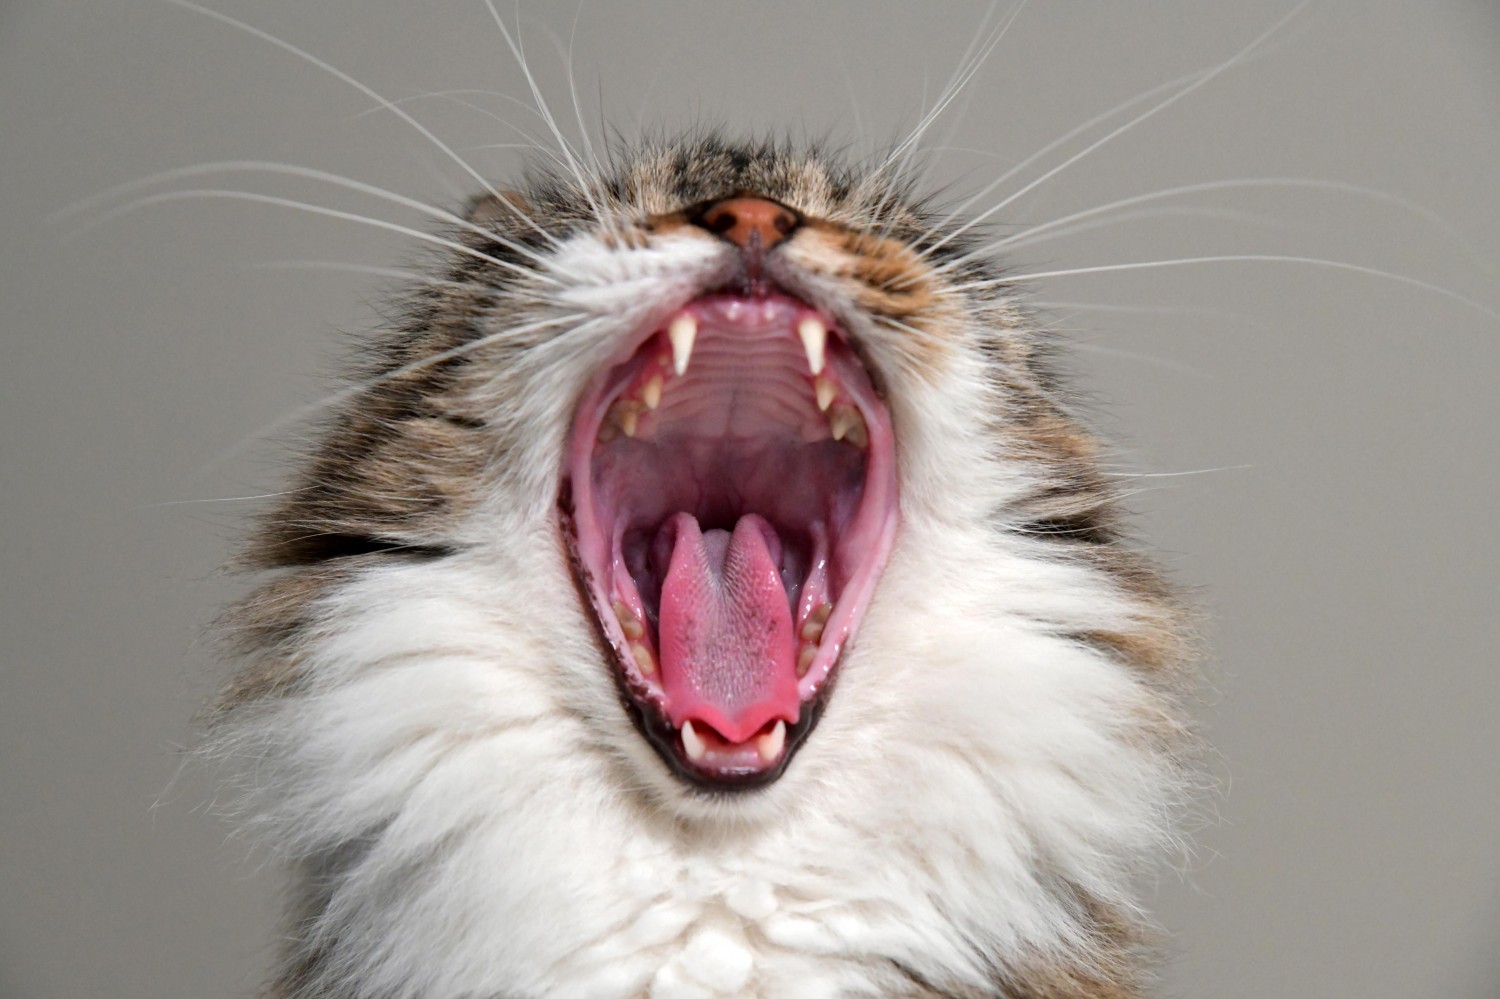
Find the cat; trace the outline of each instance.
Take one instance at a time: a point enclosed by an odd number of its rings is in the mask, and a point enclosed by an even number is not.
[[[890,160],[855,168],[823,148],[696,133],[619,152],[612,170],[540,174],[516,190],[484,190],[449,224],[447,260],[415,288],[281,502],[261,521],[245,559],[268,575],[228,620],[242,667],[217,708],[210,751],[238,771],[244,823],[298,872],[286,954],[270,994],[280,997],[799,996],[1137,997],[1148,989],[1152,940],[1131,888],[1141,860],[1172,840],[1194,745],[1178,703],[1194,677],[1186,611],[1150,560],[1129,548],[1096,441],[1071,412],[1054,340],[961,226],[924,201]]]

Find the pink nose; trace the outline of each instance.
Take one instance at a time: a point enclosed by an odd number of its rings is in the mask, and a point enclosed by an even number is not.
[[[780,204],[758,197],[740,196],[726,199],[712,205],[700,216],[699,225],[745,249],[750,248],[752,242],[758,242],[759,250],[768,250],[786,238],[800,224],[797,215]]]

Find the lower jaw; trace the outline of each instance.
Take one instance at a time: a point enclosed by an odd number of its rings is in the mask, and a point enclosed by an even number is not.
[[[768,765],[758,759],[755,748],[749,743],[743,744],[730,753],[720,754],[711,749],[702,761],[692,760],[683,744],[680,732],[655,709],[638,702],[622,689],[622,701],[639,733],[678,778],[704,791],[719,792],[743,792],[765,787],[779,780],[821,717],[831,685],[831,681],[811,700],[802,703],[798,720],[786,727],[784,747],[776,760]]]

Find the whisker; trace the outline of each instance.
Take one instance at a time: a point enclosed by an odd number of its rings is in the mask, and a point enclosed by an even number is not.
[[[1465,305],[1500,323],[1500,312],[1474,299],[1442,286],[1410,276],[1344,261],[1312,257],[1269,254],[1226,254],[1102,265],[1007,276],[959,285],[953,290],[1025,283],[1030,281],[1062,277],[1221,263],[1286,263],[1325,268],[1371,276],[1418,288]]]
[[[217,189],[186,189],[143,196],[102,214],[91,222],[84,223],[79,232],[103,225],[132,212],[154,205],[183,200],[237,200],[283,207],[347,221],[351,221],[391,231],[452,250],[504,269],[511,270],[522,276],[556,286],[564,284],[556,278],[493,256],[456,241],[384,220],[314,204],[248,191]]]
[[[1182,206],[1135,212],[1128,212],[1059,228],[1047,223],[997,241],[978,252],[989,254],[1004,248],[1008,249],[1023,248],[1093,230],[1144,220],[1178,216],[1206,218],[1260,225],[1268,228],[1279,229],[1289,228],[1287,222],[1256,213],[1235,210],[1188,206]],[[1084,217],[1101,213],[1077,213]]]
[[[1256,329],[1269,329],[1269,323],[1247,314],[1226,310],[1189,306],[1149,306],[1029,299],[1028,304],[1039,309],[1050,310],[1103,311],[1131,314],[1196,316],[1209,319],[1233,321]]]
[[[473,281],[458,281],[433,277],[418,271],[396,268],[357,264],[340,261],[314,260],[283,260],[258,262],[245,265],[250,270],[296,270],[345,272],[427,286],[460,289],[476,289],[488,292],[501,290],[496,286]]]
[[[1114,210],[1187,194],[1221,190],[1262,188],[1284,188],[1332,191],[1386,204],[1402,209],[1426,221],[1454,240],[1477,262],[1487,262],[1451,221],[1415,202],[1382,190],[1349,183],[1309,178],[1285,177],[1229,179],[1188,184],[1117,200],[1040,224],[1018,235],[995,241],[975,252],[988,253],[1016,244],[1021,240],[1069,223]]]
[[[553,236],[539,225],[510,198],[492,185],[465,160],[430,130],[407,112],[365,84],[329,63],[298,47],[270,33],[222,13],[187,0],[165,0],[181,7],[212,18],[276,46],[322,70],[361,92],[414,129],[456,164],[494,198],[546,239],[556,242]]]
[[[579,194],[587,200],[597,219],[606,227],[610,227],[610,221],[606,217],[594,195],[592,187],[588,182],[571,146],[557,124],[524,55],[524,51],[501,17],[492,0],[485,0],[485,4],[526,80],[537,112],[552,133],[575,181]],[[519,5],[517,11],[519,32]]]
[[[1104,145],[1179,101],[1246,59],[1267,40],[1303,10],[1312,0],[1303,0],[1296,7],[1229,59],[1207,70],[1181,77],[1151,90],[1083,124],[1037,152],[970,199],[943,220],[933,231],[944,228],[976,201],[988,194],[1027,166],[1077,135],[1127,109],[1164,91],[1177,89],[1171,95],[1089,145],[998,203],[951,231],[923,250],[923,256],[929,255],[945,244],[996,213]]]
[[[498,97],[516,104],[530,114],[540,119],[534,108],[516,98],[498,91],[476,88],[460,88],[451,90],[429,92],[401,100],[407,102],[422,99],[441,99],[479,113],[504,126],[524,139],[526,143],[504,144],[500,143],[469,147],[473,149],[526,148],[544,156],[561,168],[567,169],[566,162],[552,149],[548,147],[528,131],[492,110],[474,102],[463,99],[463,95],[480,95]],[[360,114],[367,114],[381,109],[376,107]]]
[[[304,490],[294,489],[253,495],[228,497],[215,497],[196,499],[166,501],[148,504],[142,509],[150,509],[188,505],[198,505],[256,501],[290,495]]]
[[[871,176],[880,176],[895,162],[894,178],[906,175],[910,157],[929,128],[966,87],[999,44],[1028,1],[1019,0],[1012,7],[1005,20],[986,39],[985,30],[998,7],[998,2],[991,5],[981,22],[975,37],[961,58],[951,78],[931,108],[922,117],[904,140],[895,147]],[[897,184],[890,183],[877,205],[877,216],[886,211]],[[883,237],[889,233],[890,220],[879,231]]]
[[[313,168],[271,161],[237,160],[204,163],[170,169],[118,185],[69,206],[56,213],[59,219],[70,218],[124,195],[160,184],[193,177],[223,173],[246,172],[279,174],[326,183],[368,195],[421,212],[435,219],[455,226],[487,240],[498,243],[546,268],[556,269],[551,259],[522,244],[508,239],[437,206],[341,175]]]
[[[573,313],[521,325],[509,327],[398,367],[330,394],[315,402],[301,407],[261,427],[232,445],[198,470],[201,474],[232,458],[249,445],[287,427],[302,423],[321,412],[350,400],[384,383],[464,355],[502,339],[533,332],[553,326],[587,319],[587,314]]]

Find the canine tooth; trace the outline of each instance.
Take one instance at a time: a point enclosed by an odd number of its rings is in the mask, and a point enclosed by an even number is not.
[[[830,433],[835,440],[848,440],[851,444],[862,448],[868,446],[868,430],[862,415],[856,407],[841,404],[833,407],[830,413]]]
[[[648,410],[655,410],[660,404],[664,381],[661,375],[654,375],[643,384],[640,391],[641,399]]]
[[[690,720],[686,720],[682,726],[681,735],[684,748],[690,760],[694,762],[700,762],[706,757],[706,747],[700,736],[696,732]]]
[[[821,373],[825,365],[825,353],[827,334],[826,326],[817,317],[807,316],[799,322],[797,332],[803,344],[811,372],[816,375]]]
[[[654,674],[656,666],[652,652],[639,642],[633,642],[630,647],[633,658],[642,674],[648,676]]]
[[[688,313],[683,313],[674,318],[669,326],[668,335],[672,349],[674,371],[679,376],[683,375],[687,369],[698,330],[697,318]]]
[[[757,738],[756,743],[757,752],[762,762],[769,764],[773,762],[780,756],[785,744],[786,728],[783,720],[777,720],[770,732]]]
[[[837,395],[837,385],[830,379],[820,377],[815,380],[814,384],[817,407],[822,412],[827,412]]]
[[[796,671],[799,678],[805,676],[809,670],[818,652],[818,646],[811,644],[803,644],[800,649],[796,666]]]

